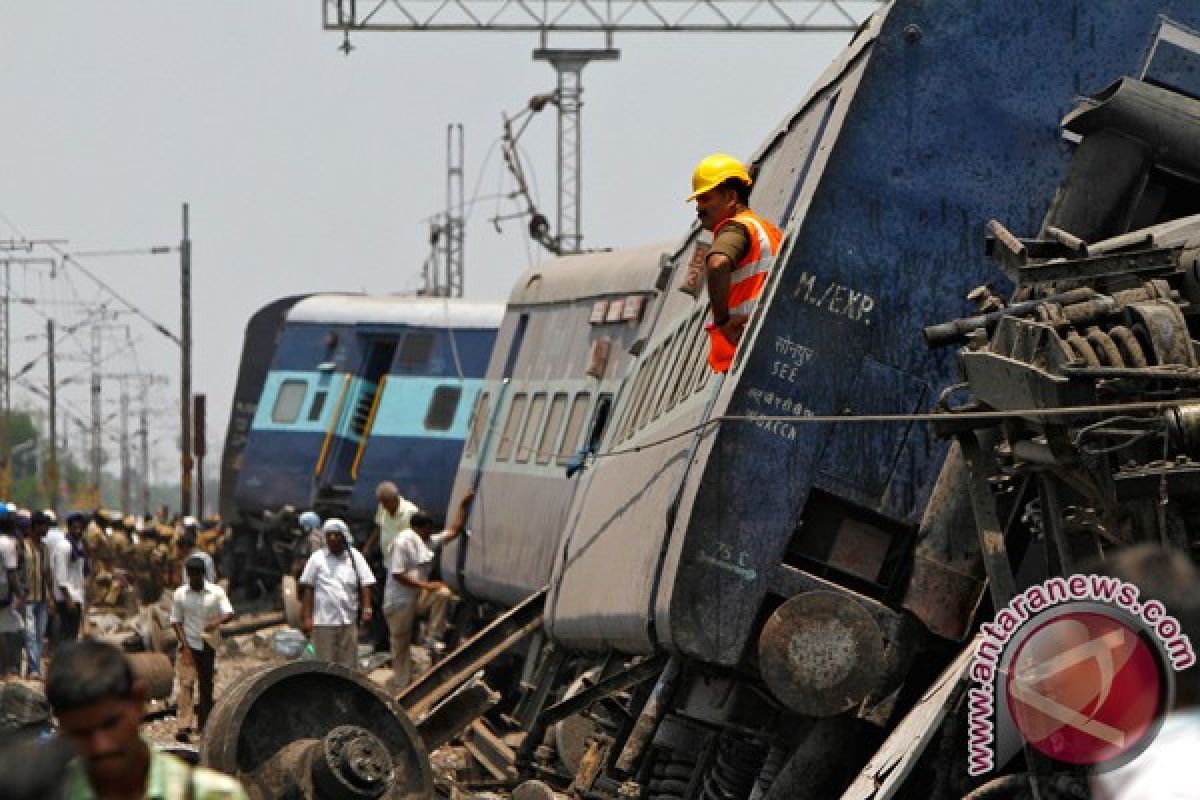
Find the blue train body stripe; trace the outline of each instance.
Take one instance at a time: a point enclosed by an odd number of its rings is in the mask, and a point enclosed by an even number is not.
[[[434,439],[465,439],[472,407],[484,380],[416,377],[389,375],[376,414],[370,436],[395,437],[420,437]],[[293,371],[272,371],[267,375],[262,396],[252,424],[253,430],[298,433],[326,433],[329,429],[332,415],[336,409],[346,375],[338,373],[332,374],[327,386],[321,380],[326,373]],[[462,390],[451,426],[446,430],[429,430],[424,425],[434,392],[440,387],[456,387]],[[350,430],[355,408],[363,394],[374,390],[374,384],[356,376],[350,378],[334,435],[356,443],[361,439]],[[295,421],[289,423],[275,422],[272,417],[281,386],[290,380],[305,383],[306,394],[301,406],[301,412]],[[328,393],[321,412],[315,421],[307,417],[313,401],[314,388],[320,382]]]
[[[344,378],[343,373],[323,373],[312,371],[281,371],[271,370],[265,379],[260,401],[252,423],[252,429],[266,431],[302,432],[323,433],[328,430],[330,418],[335,408]],[[300,412],[295,421],[288,423],[274,422],[273,414],[282,385],[288,381],[299,381],[306,385],[306,394],[300,406]],[[314,388],[324,388],[329,392],[317,420],[308,419],[314,396]]]
[[[389,376],[376,415],[371,433],[371,437],[408,437],[434,439],[466,439],[469,420],[475,399],[485,381],[478,379],[459,380],[427,377],[399,378]],[[425,421],[435,390],[440,387],[457,387],[462,390],[451,426],[444,431],[426,429]]]

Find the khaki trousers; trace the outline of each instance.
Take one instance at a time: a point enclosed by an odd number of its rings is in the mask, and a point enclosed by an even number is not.
[[[393,662],[392,688],[398,691],[407,687],[411,680],[411,670],[410,646],[413,640],[414,629],[418,615],[429,612],[428,639],[437,639],[443,634],[446,626],[447,607],[454,594],[447,588],[443,587],[436,590],[422,590],[415,603],[384,610],[384,614],[389,630],[390,646]]]
[[[348,625],[314,626],[311,636],[317,659],[338,664],[352,670],[357,670],[357,626],[353,624]]]

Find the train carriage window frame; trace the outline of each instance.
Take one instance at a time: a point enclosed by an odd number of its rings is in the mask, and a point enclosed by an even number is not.
[[[643,364],[643,374],[639,376],[639,380],[630,399],[630,406],[631,410],[622,433],[622,440],[630,438],[639,430],[638,422],[650,386],[656,373],[658,362],[661,356],[661,348],[656,348],[647,358]]]
[[[685,376],[682,380],[678,391],[679,397],[678,402],[682,402],[693,395],[698,387],[696,386],[698,369],[703,369],[707,365],[708,345],[708,337],[706,329],[706,323],[709,317],[707,309],[701,311],[701,323],[694,333],[695,342]]]
[[[534,455],[534,445],[536,436],[540,431],[547,404],[547,392],[538,392],[532,395],[529,404],[529,411],[513,459],[517,463],[527,463]]]
[[[667,412],[671,405],[671,399],[674,395],[679,376],[685,367],[681,359],[691,342],[688,337],[691,318],[685,318],[677,326],[673,336],[674,342],[668,361],[669,367],[656,393],[655,405],[651,417],[652,421],[658,419]]]
[[[612,417],[613,396],[612,392],[605,392],[598,396],[589,431],[586,446],[588,450],[594,452],[598,450]]]
[[[328,394],[327,389],[319,388],[314,394],[312,402],[306,419],[311,422],[316,422],[320,420],[323,413]]]
[[[424,368],[431,360],[436,343],[436,338],[434,332],[424,331],[408,331],[404,336],[396,352],[395,361],[396,367],[403,370],[419,370]]]
[[[307,381],[296,379],[285,379],[280,384],[277,390],[275,401],[272,407],[271,416],[271,423],[285,425],[294,423],[299,419],[308,391],[308,385]]]
[[[426,430],[437,431],[449,431],[453,426],[461,399],[462,387],[457,385],[439,385],[433,390],[424,420],[424,426]]]
[[[658,357],[654,369],[653,376],[647,386],[645,401],[639,411],[639,415],[635,426],[638,431],[642,430],[652,422],[655,403],[655,399],[661,386],[670,361],[669,357],[676,338],[676,334],[669,334],[658,349]]]
[[[687,396],[687,388],[695,367],[695,360],[697,356],[697,345],[701,342],[705,315],[702,309],[695,312],[689,322],[684,334],[687,343],[686,348],[681,354],[678,360],[678,370],[675,381],[668,395],[668,400],[664,406],[664,413],[671,411]]]
[[[482,443],[483,434],[490,420],[490,391],[480,391],[476,398],[468,424],[468,437],[465,445],[464,456],[471,457],[476,455]]]
[[[497,447],[495,461],[508,461],[512,455],[529,400],[528,394],[521,392],[514,395],[511,401],[500,441]]]
[[[558,449],[557,464],[561,466],[568,462],[581,446],[581,438],[584,432],[589,410],[591,403],[591,392],[583,391],[575,394],[567,417],[566,430]]]
[[[562,432],[563,424],[566,420],[567,403],[569,396],[567,392],[557,392],[551,397],[541,434],[539,438],[535,461],[540,465],[550,464],[556,455],[556,446]]]
[[[632,434],[632,423],[636,413],[636,403],[645,382],[649,377],[647,361],[640,361],[637,371],[631,382],[631,388],[622,407],[622,413],[618,427],[618,441],[625,441]]]

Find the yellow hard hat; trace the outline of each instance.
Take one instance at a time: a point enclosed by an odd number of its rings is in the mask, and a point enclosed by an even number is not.
[[[693,192],[686,200],[692,201],[698,196],[715,188],[725,181],[731,179],[737,179],[750,186],[752,181],[746,168],[741,161],[727,154],[718,153],[707,156],[698,163],[694,171],[692,180]]]

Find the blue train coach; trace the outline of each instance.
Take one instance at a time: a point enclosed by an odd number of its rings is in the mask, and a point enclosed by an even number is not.
[[[424,509],[445,509],[471,415],[503,313],[503,305],[439,298],[320,293],[298,301],[286,315],[244,446],[233,499],[242,522],[251,522],[286,505],[340,514],[362,524],[374,514],[374,488],[383,478],[395,481],[403,493]]]

